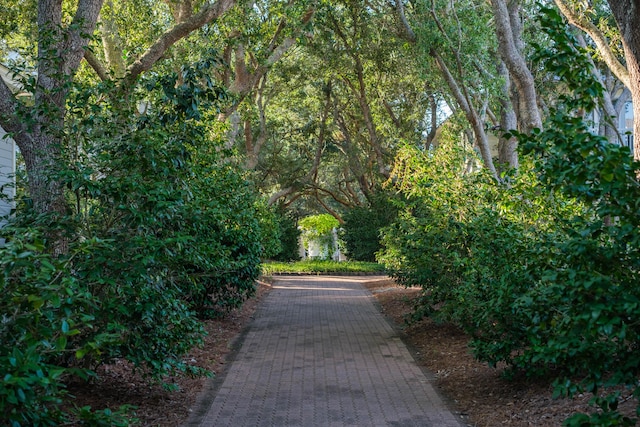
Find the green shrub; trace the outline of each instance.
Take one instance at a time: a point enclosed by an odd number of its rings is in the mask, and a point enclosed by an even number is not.
[[[380,238],[380,230],[384,227],[390,225],[397,215],[397,208],[391,201],[386,193],[381,192],[374,195],[368,206],[364,207],[354,207],[350,209],[343,215],[344,223],[341,227],[340,237],[345,244],[346,254],[351,260],[361,261],[374,262],[376,258],[376,253],[381,249]]]
[[[282,232],[280,224],[280,216],[274,207],[270,206],[262,199],[257,205],[258,214],[261,233],[260,241],[262,248],[261,259],[272,259],[283,251],[282,240]]]
[[[519,178],[513,181],[510,188],[501,188],[486,174],[462,174],[467,154],[453,143],[443,143],[436,153],[421,153],[413,148],[406,149],[398,159],[398,169],[406,173],[396,182],[405,188],[407,197],[396,221],[383,232],[384,248],[379,257],[393,276],[401,283],[408,286],[422,286],[423,292],[413,315],[417,319],[428,314],[458,324],[472,337],[472,346],[477,357],[493,364],[503,361],[512,364],[514,355],[527,346],[524,320],[512,308],[519,297],[526,293],[535,282],[535,271],[527,271],[527,266],[537,262],[545,266],[557,252],[538,249],[562,235],[557,218],[581,212],[579,205],[547,193],[540,192],[526,163],[522,166]]]
[[[513,132],[526,152],[535,158],[524,158],[518,175],[509,179],[510,186],[499,186],[483,174],[464,175],[463,167],[469,155],[453,145],[444,144],[434,153],[421,153],[414,149],[400,153],[394,183],[407,197],[396,222],[385,230],[380,258],[401,283],[422,285],[423,290],[415,316],[430,315],[459,324],[471,337],[475,356],[494,365],[503,361],[512,369],[554,380],[556,395],[570,395],[584,391],[592,393],[597,413],[572,415],[564,425],[632,425],[636,422],[616,412],[622,386],[637,399],[640,395],[638,380],[640,373],[640,326],[636,320],[640,315],[640,232],[638,172],[640,165],[632,159],[628,151],[592,134],[576,111],[591,111],[602,89],[590,74],[590,65],[580,54],[556,11],[545,10],[543,24],[555,41],[554,48],[541,54],[554,73],[564,79],[571,93],[562,97],[557,107],[551,110],[543,131],[537,130],[528,135]]]
[[[589,71],[589,63],[575,40],[566,31],[564,23],[555,10],[545,10],[543,24],[556,41],[552,50],[541,52],[541,57],[551,69],[561,73],[571,92],[550,115],[544,131],[526,135],[517,135],[526,152],[536,156],[538,175],[546,188],[578,199],[589,208],[590,215],[582,215],[571,222],[566,238],[554,245],[562,255],[553,268],[541,269],[539,282],[530,299],[519,301],[515,308],[532,320],[529,339],[536,344],[517,361],[522,365],[532,362],[560,366],[562,370],[556,381],[556,393],[570,395],[582,390],[593,393],[592,403],[602,411],[589,417],[578,414],[567,421],[567,425],[632,425],[636,422],[623,417],[617,411],[619,391],[611,391],[602,398],[603,392],[610,387],[623,386],[629,387],[636,398],[640,395],[637,378],[640,374],[640,361],[636,355],[640,343],[640,328],[635,320],[640,314],[640,291],[637,284],[640,279],[640,242],[638,208],[640,189],[637,179],[640,163],[634,161],[627,149],[611,144],[604,138],[592,134],[583,120],[571,113],[578,110],[593,111],[603,89]],[[575,58],[571,61],[558,61],[559,54]]]
[[[296,219],[289,213],[280,208],[276,211],[276,216],[279,232],[280,230],[280,250],[271,258],[276,261],[296,261],[300,259],[299,248],[301,231],[298,227]]]
[[[0,389],[0,425],[57,425],[80,420],[99,425],[125,425],[123,411],[78,409],[64,413],[60,403],[71,398],[65,392],[64,383],[72,374],[87,379],[98,365],[120,358],[128,360],[147,377],[159,381],[176,374],[202,375],[207,373],[184,359],[189,349],[202,343],[204,331],[200,318],[218,316],[239,305],[254,292],[262,250],[261,211],[251,184],[227,162],[220,160],[220,145],[209,136],[216,133],[210,120],[221,93],[202,73],[207,73],[207,63],[184,68],[179,85],[176,74],[147,82],[152,106],[147,114],[138,117],[126,111],[127,99],[119,100],[111,88],[75,87],[70,101],[65,156],[54,177],[65,185],[69,202],[69,216],[54,218],[33,216],[26,202],[3,234],[9,244],[0,250],[3,268],[0,335],[0,368],[5,372]],[[66,252],[54,257],[47,248],[57,247],[42,237],[63,239]]]
[[[73,251],[69,256],[57,258],[45,252],[42,238],[36,230],[32,229],[11,236],[4,247],[0,248],[0,260],[2,267],[0,295],[0,312],[2,316],[0,327],[0,370],[3,376],[0,382],[0,424],[13,426],[59,425],[78,417],[105,417],[104,413],[86,408],[64,411],[60,408],[63,401],[68,398],[64,382],[72,375],[85,379],[94,375],[91,370],[75,362],[85,354],[99,351],[114,341],[114,336],[105,332],[95,332],[95,312],[99,301],[95,300],[89,288],[72,271],[73,259],[82,255]],[[125,416],[121,410],[106,414],[114,426],[116,419]]]

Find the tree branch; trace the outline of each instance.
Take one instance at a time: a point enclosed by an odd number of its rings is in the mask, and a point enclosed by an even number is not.
[[[492,160],[486,134],[482,123],[475,108],[469,103],[467,98],[464,96],[457,83],[444,61],[433,47],[429,53],[436,61],[436,65],[440,70],[450,90],[453,94],[458,104],[465,114],[473,130],[478,147],[485,166],[489,170],[496,181],[500,182],[500,180]]]
[[[404,4],[404,0],[395,0],[395,9],[398,17],[402,26],[401,30],[403,38],[412,43],[414,43],[417,41],[417,37],[406,17]]]
[[[390,117],[392,121],[398,130],[400,129],[402,125],[399,119],[393,111],[392,107],[388,101],[383,99],[382,103]]]
[[[275,34],[267,51],[271,53],[262,65],[258,66],[251,72],[246,71],[246,65],[244,58],[244,51],[236,51],[236,75],[239,71],[243,73],[245,78],[240,81],[236,78],[231,85],[231,91],[237,95],[237,100],[223,112],[218,116],[218,120],[223,121],[234,112],[235,112],[239,105],[265,74],[275,63],[279,61],[282,57],[296,42],[295,38],[291,37],[285,38],[281,44],[276,47],[275,40]],[[309,23],[312,18],[316,9],[315,5],[309,8],[301,20],[302,25]],[[276,31],[276,34],[281,32],[281,28],[286,22],[281,21]],[[226,55],[228,51],[230,58],[230,51],[225,50]],[[241,62],[239,62],[239,52],[241,57]]]
[[[294,192],[294,187],[290,187],[284,188],[270,196],[269,200],[268,201],[268,205],[271,206],[277,201],[281,198],[287,196],[292,193]]]
[[[96,73],[101,80],[104,81],[108,80],[109,78],[108,72],[104,66],[91,50],[86,49],[84,54],[84,58],[91,67]]]
[[[599,28],[591,22],[583,17],[573,9],[563,0],[554,0],[559,10],[567,19],[569,23],[580,29],[589,35],[596,45],[604,61],[613,73],[627,88],[631,88],[631,83],[628,70],[616,57],[608,43],[607,39]]]
[[[345,207],[349,208],[354,206],[354,204],[349,201],[341,199],[338,195],[331,191],[325,188],[318,186],[314,186],[314,190],[316,193],[321,192],[327,195],[328,195],[338,203]]]
[[[90,35],[94,32],[95,28],[103,2],[103,0],[79,0],[74,18],[70,28],[69,36],[66,43],[64,55],[64,70],[65,75],[73,75],[79,66],[81,61],[84,56],[86,48],[88,44]]]
[[[192,4],[191,0],[173,1],[175,0],[164,0],[165,4],[167,4],[176,22],[182,22],[192,16],[193,10]]]
[[[344,224],[344,220],[342,218],[336,211],[332,209],[325,203],[323,201],[319,195],[317,189],[314,193],[315,198],[318,203],[330,214],[335,218],[338,220],[341,225]]]
[[[132,64],[127,69],[124,81],[128,84],[137,79],[140,74],[148,70],[164,55],[166,51],[178,41],[187,36],[192,32],[217,19],[231,9],[236,4],[237,0],[217,0],[216,2],[206,4],[197,14],[193,15],[188,19],[175,25],[175,26],[165,33],[139,58]]]

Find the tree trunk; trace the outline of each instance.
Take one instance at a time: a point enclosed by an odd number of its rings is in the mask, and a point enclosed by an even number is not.
[[[119,35],[118,27],[113,17],[113,0],[105,0],[104,9],[101,13],[100,17],[103,49],[108,68],[116,78],[123,78],[126,67],[123,56],[122,45],[122,41]]]
[[[492,7],[494,12],[496,32],[500,54],[507,67],[519,94],[520,104],[519,112],[523,115],[524,133],[536,128],[542,128],[542,122],[537,103],[537,95],[533,77],[519,48],[522,43],[520,32],[517,26],[519,22],[519,6],[518,1],[511,2],[508,8],[506,0],[491,0]]]
[[[503,61],[499,61],[498,66],[498,71],[503,80],[503,84],[501,88],[500,104],[501,106],[500,118],[499,143],[498,149],[499,155],[499,164],[501,169],[505,167],[512,169],[517,169],[519,165],[517,149],[517,140],[513,137],[508,139],[503,137],[504,133],[517,127],[517,118],[511,101],[510,94],[511,84],[508,71]]]
[[[629,87],[632,96],[634,119],[633,131],[634,141],[634,158],[640,161],[640,6],[636,0],[609,0],[610,6],[621,33],[629,77],[630,84]]]
[[[602,112],[600,119],[600,125],[598,130],[599,134],[605,136],[611,143],[620,144],[616,125],[617,119],[617,113],[613,104],[610,92],[602,75],[596,66],[592,58],[589,55],[588,59],[591,65],[593,75],[604,88],[602,100]],[[580,46],[586,49],[588,44],[581,33],[576,37]]]
[[[430,128],[429,132],[426,137],[424,147],[425,150],[429,150],[433,142],[437,134],[438,122],[437,124],[438,105],[435,96],[432,94],[428,94],[430,109]]]
[[[13,114],[17,109],[17,103],[14,99],[6,100],[7,104],[12,103],[15,110],[0,104],[0,113],[4,113],[4,120],[0,122],[7,130],[15,132],[14,138],[24,157],[29,183],[29,190],[35,211],[41,213],[65,214],[67,209],[62,186],[52,176],[61,151],[66,102],[69,91],[69,84],[73,79],[88,43],[87,33],[92,35],[103,0],[79,0],[73,23],[66,28],[62,26],[62,2],[53,0],[41,0],[38,5],[38,34],[37,81],[33,95],[34,103],[30,118],[33,124],[28,127],[21,123],[17,115]]]
[[[482,122],[477,112],[463,94],[445,62],[436,51],[432,49],[430,53],[432,57],[436,60],[436,63],[456,100],[458,104],[463,111],[472,128],[475,137],[475,141],[479,149],[484,164],[496,181],[500,181],[499,177],[495,168],[491,154],[487,136]]]
[[[389,178],[389,171],[386,164],[384,154],[371,111],[366,91],[366,85],[364,79],[364,75],[362,63],[360,57],[356,54],[354,57],[356,73],[358,84],[356,88],[351,81],[345,78],[345,81],[356,97],[360,106],[365,124],[369,137],[369,142],[375,154],[379,174],[385,178]]]
[[[63,141],[66,104],[70,86],[82,58],[89,39],[87,34],[93,34],[103,0],[79,0],[74,18],[67,28],[62,24],[62,2],[58,0],[39,0],[37,10],[38,43],[37,64],[37,79],[33,91],[33,106],[26,112],[11,92],[6,84],[0,78],[0,124],[6,131],[11,133],[25,160],[30,196],[33,202],[33,208],[37,214],[52,214],[58,217],[67,214],[67,206],[62,185],[54,175],[59,164]],[[49,236],[49,248],[53,253],[60,254],[66,252],[66,239],[57,232],[52,232]]]
[[[266,102],[264,98],[264,91],[266,84],[266,74],[261,80],[256,90],[255,105],[258,110],[259,124],[258,134],[254,141],[250,120],[245,120],[245,143],[247,158],[245,165],[247,170],[255,170],[259,163],[259,158],[261,150],[267,139],[268,135],[266,123],[266,114],[265,112]]]

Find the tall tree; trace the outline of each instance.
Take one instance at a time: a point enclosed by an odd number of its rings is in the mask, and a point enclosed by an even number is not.
[[[495,61],[488,52],[496,51],[488,23],[490,17],[485,7],[476,5],[472,2],[447,3],[428,0],[417,2],[412,16],[408,17],[405,6],[401,0],[396,0],[395,7],[401,32],[407,40],[416,45],[418,51],[430,58],[455,101],[457,109],[463,113],[473,133],[473,138],[485,166],[497,181],[499,177],[494,164],[485,124],[490,102],[495,100],[495,85],[498,79],[487,71]]]
[[[570,24],[578,28],[589,35],[598,50],[599,55],[616,77],[627,87],[631,86],[629,72],[625,66],[620,60],[613,47],[610,39],[606,33],[606,29],[602,29],[598,24],[592,21],[588,16],[595,16],[599,21],[604,22],[605,20],[601,14],[595,13],[595,8],[587,2],[577,2],[570,0],[554,0],[559,11],[566,17]]]
[[[61,183],[53,177],[54,167],[61,153],[66,104],[70,88],[83,57],[94,58],[87,49],[91,36],[94,32],[104,0],[79,0],[75,9],[68,16],[63,9],[63,0],[38,0],[37,7],[37,55],[35,60],[37,72],[35,84],[30,89],[33,95],[33,106],[26,106],[16,99],[4,82],[0,79],[0,125],[11,134],[19,147],[24,158],[29,182],[29,191],[36,213],[65,214],[66,204]],[[160,60],[170,47],[193,31],[218,18],[235,5],[236,0],[218,0],[203,4],[197,12],[186,16],[183,21],[175,23],[162,34],[128,66],[120,83],[124,87],[131,87],[139,76]],[[103,65],[96,61],[90,61],[101,77],[108,76]],[[191,6],[191,1],[185,0],[182,4]]]
[[[606,119],[603,131],[610,141],[615,142],[621,139],[615,124],[624,108],[630,94],[633,103],[634,117],[638,117],[638,104],[640,100],[638,77],[638,44],[640,39],[636,25],[639,21],[638,16],[638,6],[635,2],[621,1],[596,1],[580,2],[573,0],[554,0],[559,11],[564,15],[568,22],[588,35],[590,40],[581,44],[595,46],[595,56],[609,68],[601,73],[596,64],[593,68],[597,78],[607,90],[604,95],[603,115]],[[634,120],[633,138],[634,144],[633,150],[635,159],[640,159],[638,137],[638,120]],[[630,92],[618,90],[620,85],[626,87]]]
[[[40,0],[37,9],[37,78],[34,86],[28,89],[33,90],[33,107],[26,111],[23,105],[14,96],[4,81],[0,78],[0,125],[11,134],[21,150],[29,177],[29,188],[35,211],[42,213],[48,212],[62,214],[66,212],[66,204],[60,183],[50,179],[51,166],[56,163],[60,154],[60,141],[64,126],[65,104],[69,91],[69,85],[79,66],[88,43],[87,35],[93,33],[102,4],[102,0],[80,0],[70,23],[64,26],[62,1],[50,0]]]
[[[533,76],[526,62],[522,51],[524,44],[522,37],[521,20],[520,14],[521,4],[519,0],[507,2],[506,0],[491,0],[494,17],[495,28],[500,54],[514,82],[518,92],[520,102],[519,111],[525,132],[542,127],[542,121],[537,100],[537,93]]]

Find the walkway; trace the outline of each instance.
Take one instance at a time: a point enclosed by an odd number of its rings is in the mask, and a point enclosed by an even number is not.
[[[416,363],[396,332],[379,312],[371,295],[360,283],[373,279],[369,277],[286,276],[278,278],[273,289],[262,302],[236,356],[224,377],[213,381],[214,386],[186,427],[261,426],[412,426],[458,427],[462,425],[438,396],[429,379]]]

